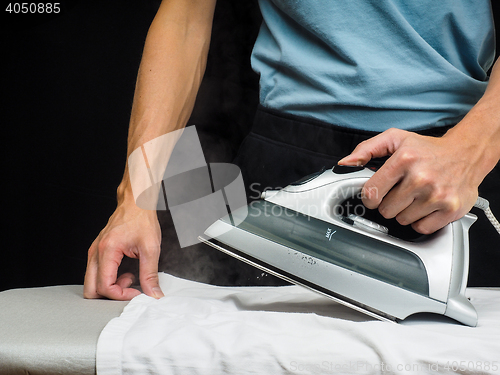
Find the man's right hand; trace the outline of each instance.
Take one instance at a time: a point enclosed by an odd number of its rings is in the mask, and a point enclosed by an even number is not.
[[[139,274],[140,284],[144,293],[155,298],[163,297],[158,278],[158,263],[160,252],[161,232],[155,211],[139,209],[134,203],[119,205],[104,228],[92,244],[88,252],[88,261],[84,284],[84,298],[108,298],[116,300],[129,300],[141,293],[137,290],[130,287],[136,278],[130,272],[117,277],[118,268],[124,256],[139,259]]]

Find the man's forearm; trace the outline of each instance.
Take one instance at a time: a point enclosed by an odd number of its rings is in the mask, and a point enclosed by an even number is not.
[[[149,30],[138,75],[130,122],[127,156],[145,143],[162,135],[184,127],[191,113],[204,72],[209,47],[215,0],[164,0]],[[123,179],[118,189],[118,201],[133,200],[127,163]],[[153,156],[149,155],[149,163],[155,163],[155,159],[167,160],[171,151],[167,146],[157,150]]]
[[[477,170],[478,179],[482,180],[486,174],[493,169],[500,159],[500,62],[498,59],[492,70],[487,89],[484,95],[465,117],[464,119],[448,132],[445,136],[455,140],[458,144],[463,145],[465,153],[472,155],[473,159],[470,160],[470,164],[475,166]]]

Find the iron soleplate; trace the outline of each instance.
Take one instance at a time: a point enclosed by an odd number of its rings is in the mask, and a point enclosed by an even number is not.
[[[270,265],[235,249],[231,248],[223,243],[214,239],[209,239],[199,235],[198,239],[202,242],[239,260],[270,274],[280,278],[290,283],[304,287],[314,292],[327,297],[347,307],[371,317],[382,321],[394,323],[398,323],[398,318],[378,310],[372,308],[353,300],[347,298],[330,290],[328,290],[301,278]]]

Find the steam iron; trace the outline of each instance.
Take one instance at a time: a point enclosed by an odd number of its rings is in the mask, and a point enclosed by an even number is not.
[[[360,214],[363,206],[353,204],[364,184],[375,172],[363,167],[336,166],[332,169],[318,172],[277,191],[264,191],[262,198],[223,217],[208,228],[199,239],[213,247],[269,273],[327,296],[349,307],[381,320],[398,322],[414,314],[424,312],[444,315],[468,326],[476,326],[478,318],[475,308],[465,296],[468,274],[469,247],[468,230],[477,218],[470,213],[433,234],[419,237],[401,235],[398,226],[383,225]]]

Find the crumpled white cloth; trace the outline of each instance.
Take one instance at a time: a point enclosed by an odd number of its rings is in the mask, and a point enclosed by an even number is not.
[[[368,374],[479,374],[500,374],[500,289],[472,288],[467,292],[479,315],[479,327],[471,328],[440,317],[428,316],[409,318],[402,325],[374,320],[299,286],[273,287],[218,287],[180,279],[166,274],[160,274],[160,284],[165,294],[159,301],[141,294],[127,305],[121,316],[110,321],[102,332],[98,341],[96,362],[98,374],[180,374],[184,375],[199,374]]]

